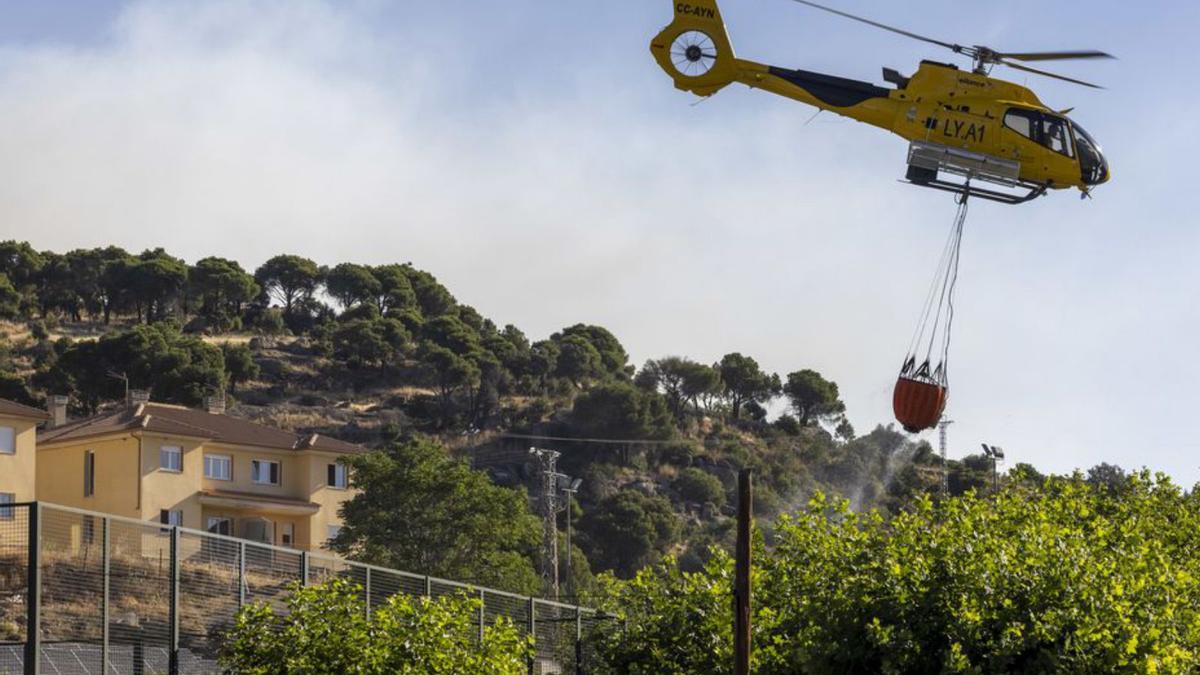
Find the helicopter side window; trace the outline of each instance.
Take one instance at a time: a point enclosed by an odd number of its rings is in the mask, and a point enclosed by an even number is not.
[[[1044,114],[1041,117],[1041,125],[1039,142],[1049,148],[1068,157],[1074,157],[1070,134],[1065,119]]]
[[[1004,125],[1024,137],[1030,139],[1034,139],[1034,131],[1036,130],[1039,117],[1036,113],[1024,109],[1012,108],[1007,111],[1004,118]]]

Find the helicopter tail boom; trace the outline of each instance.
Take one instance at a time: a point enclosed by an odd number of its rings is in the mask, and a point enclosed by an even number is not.
[[[736,59],[716,0],[675,0],[674,4],[674,20],[653,39],[650,46],[653,56],[666,73],[672,77],[676,88],[702,96],[709,96],[734,81],[737,76]]]

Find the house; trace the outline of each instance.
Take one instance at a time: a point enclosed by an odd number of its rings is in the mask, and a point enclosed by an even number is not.
[[[319,550],[340,529],[339,507],[353,496],[343,458],[363,452],[363,447],[318,434],[298,434],[226,415],[223,397],[209,397],[203,410],[151,402],[144,393],[134,391],[124,408],[69,423],[52,397],[48,424],[37,436],[36,498],[43,501],[87,510],[196,529],[305,550]]]
[[[32,501],[35,497],[36,456],[36,426],[49,418],[47,412],[11,401],[0,399],[0,504]],[[0,516],[10,515],[11,509],[6,512],[0,511]]]

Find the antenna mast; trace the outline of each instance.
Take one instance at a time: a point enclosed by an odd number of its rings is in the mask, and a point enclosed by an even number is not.
[[[947,449],[948,445],[947,434],[947,427],[955,421],[946,419],[938,422],[939,436],[939,450],[941,461],[941,478],[940,493],[943,498],[948,497],[948,468]]]
[[[557,451],[530,447],[529,453],[536,458],[540,475],[538,501],[543,521],[542,578],[547,589],[552,592],[555,599],[559,597],[558,547],[557,527],[556,520],[559,509],[558,498],[558,474],[556,466],[557,460],[562,454]]]

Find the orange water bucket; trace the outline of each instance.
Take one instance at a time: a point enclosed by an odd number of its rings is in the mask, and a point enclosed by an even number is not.
[[[905,430],[911,433],[916,433],[923,430],[934,428],[940,420],[946,404],[948,392],[946,386],[902,376],[897,381],[893,394],[893,406],[895,417]]]

